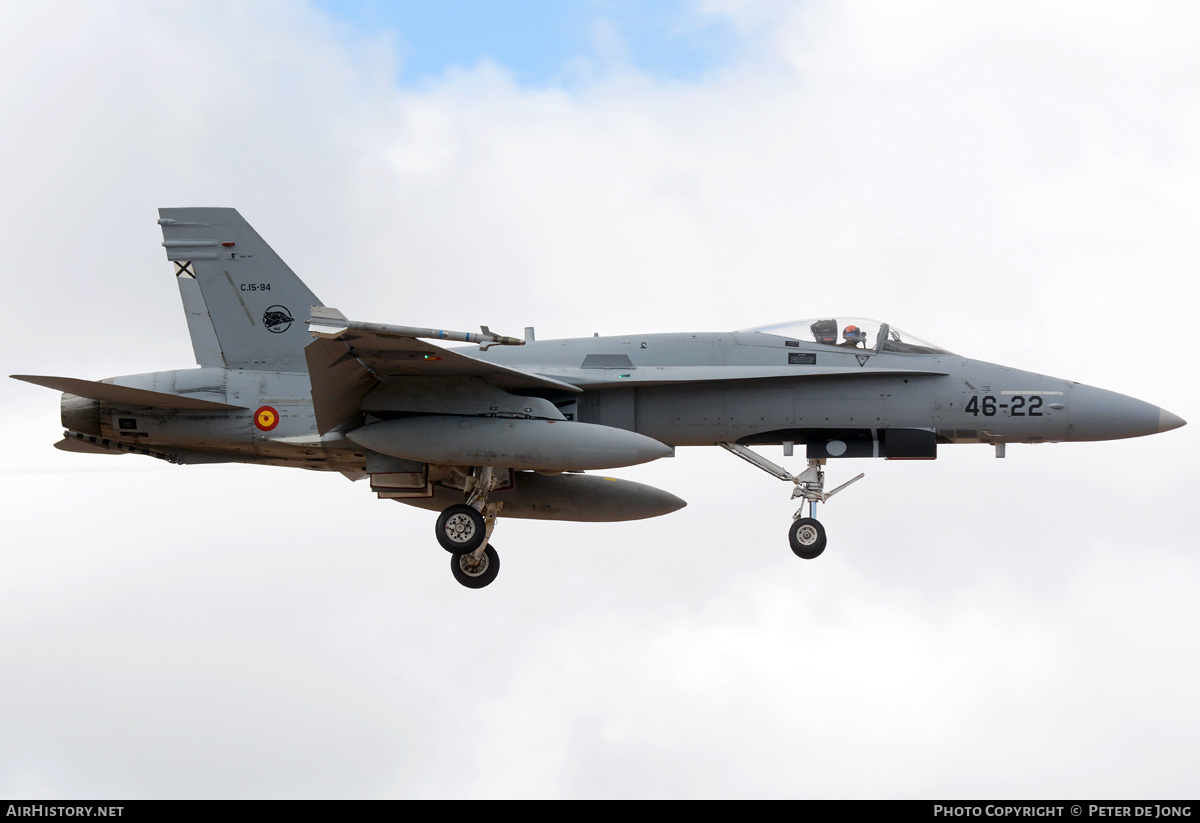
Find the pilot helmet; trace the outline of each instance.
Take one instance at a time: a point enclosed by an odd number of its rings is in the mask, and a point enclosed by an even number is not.
[[[865,341],[867,336],[865,331],[854,325],[849,325],[844,328],[843,334],[846,341],[856,343]]]

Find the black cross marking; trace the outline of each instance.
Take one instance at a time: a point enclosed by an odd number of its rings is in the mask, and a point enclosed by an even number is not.
[[[187,275],[195,278],[195,273],[192,269],[192,262],[188,261],[180,262],[175,260],[176,270],[176,277]]]

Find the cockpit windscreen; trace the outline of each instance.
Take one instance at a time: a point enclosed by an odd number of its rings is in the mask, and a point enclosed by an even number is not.
[[[929,343],[880,321],[854,317],[827,317],[767,325],[741,330],[745,332],[758,332],[806,342],[845,348],[854,348],[893,353],[950,354],[947,350]]]

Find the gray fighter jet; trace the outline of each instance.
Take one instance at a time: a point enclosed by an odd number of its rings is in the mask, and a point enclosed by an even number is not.
[[[656,334],[535,341],[531,327],[520,340],[483,330],[473,333],[354,321],[320,301],[235,210],[225,208],[161,208],[163,243],[177,279],[199,368],[126,376],[99,381],[15,374],[16,378],[60,391],[64,437],[56,447],[75,452],[148,455],[179,464],[237,462],[338,471],[355,480],[366,478],[377,496],[440,512],[435,531],[459,583],[477,589],[495,580],[500,560],[489,542],[498,516],[595,522],[648,518],[676,511],[686,502],[661,489],[583,472],[635,465],[672,455],[677,446],[719,446],[793,486],[792,498],[803,500],[787,531],[791,548],[800,558],[816,558],[827,544],[815,507],[864,475],[825,491],[825,466],[830,458],[934,459],[940,444],[987,443],[1002,457],[1006,444],[1127,438],[1172,430],[1186,421],[1156,406],[1111,391],[961,357],[883,323],[857,318],[829,317],[721,333]],[[750,448],[772,444],[806,449],[807,467],[795,476]],[[446,349],[446,340],[478,345]]]

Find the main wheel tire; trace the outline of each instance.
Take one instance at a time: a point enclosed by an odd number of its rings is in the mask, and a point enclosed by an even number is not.
[[[496,579],[499,569],[498,552],[488,543],[478,563],[473,563],[473,557],[470,553],[457,555],[451,558],[451,571],[458,583],[466,587],[476,589],[482,588],[488,585]]]
[[[436,526],[436,536],[439,543],[445,550],[456,555],[472,552],[484,543],[486,536],[486,529],[483,516],[473,507],[463,504],[448,507],[440,514]]]
[[[793,522],[789,528],[789,540],[793,553],[803,559],[814,559],[822,553],[826,546],[826,534],[824,528],[817,520],[810,518],[799,518]]]

